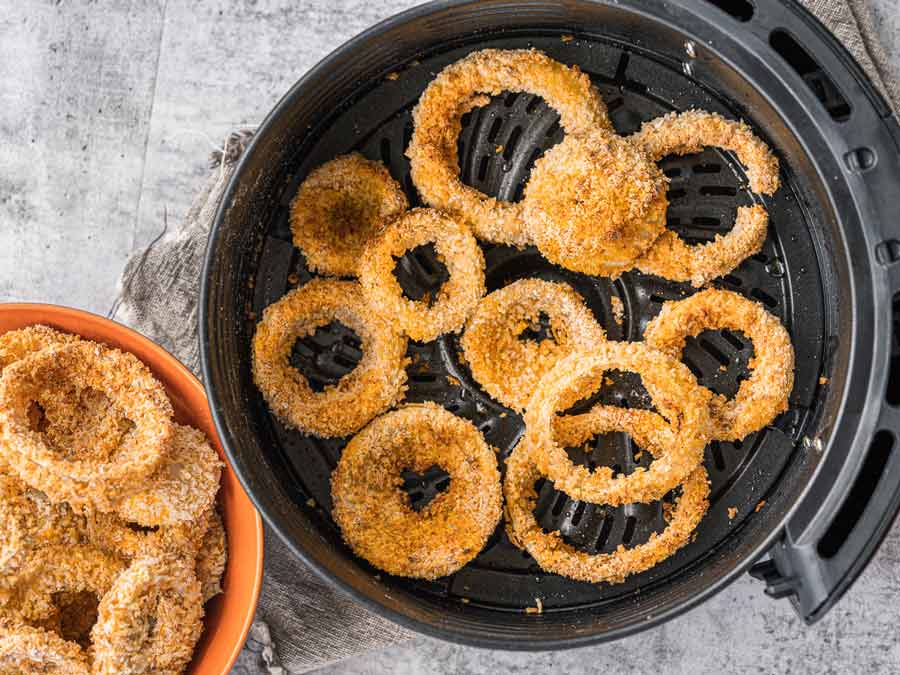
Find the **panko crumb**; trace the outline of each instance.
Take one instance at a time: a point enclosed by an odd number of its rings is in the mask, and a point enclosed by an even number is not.
[[[621,299],[617,296],[611,296],[610,301],[614,320],[615,320],[618,325],[622,325],[624,317],[624,305]]]
[[[819,385],[823,385],[822,386],[826,385],[830,382],[829,378],[822,376],[820,376],[818,380]]]
[[[755,513],[757,513],[765,506],[766,502],[766,500],[761,500],[756,506],[754,510]]]
[[[310,508],[314,508],[318,505],[317,504],[316,500],[314,498],[310,498],[306,501],[306,505]]]
[[[461,381],[457,378],[451,375],[447,375],[446,378],[447,381],[450,386],[458,387],[462,386]]]
[[[496,145],[495,149],[495,153],[497,154],[501,154],[503,152],[504,148],[505,147],[501,144],[502,145]]]
[[[735,507],[729,507],[727,511],[729,520],[733,520],[736,516],[739,510]]]
[[[398,72],[394,71],[390,72],[385,76],[387,80],[394,81],[398,80],[400,76]]]
[[[543,606],[542,602],[540,598],[535,598],[535,606],[531,607],[525,607],[525,613],[530,614],[543,614]]]
[[[568,43],[574,40],[574,36],[570,35],[562,35],[560,40],[564,43]]]
[[[463,597],[459,599],[462,604],[468,604],[470,603],[470,599],[466,597]]]

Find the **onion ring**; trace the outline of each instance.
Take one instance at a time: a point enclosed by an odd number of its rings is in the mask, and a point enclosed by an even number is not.
[[[201,542],[195,564],[197,577],[201,584],[202,599],[204,604],[213,597],[223,592],[221,582],[227,562],[227,538],[222,519],[218,512],[213,510],[211,522]]]
[[[659,499],[681,482],[701,463],[705,446],[710,436],[709,391],[698,384],[696,379],[683,364],[641,343],[605,342],[598,345],[589,354],[574,354],[562,360],[541,381],[525,413],[526,433],[540,471],[553,481],[556,487],[576,499],[616,506],[626,503],[651,501]],[[585,381],[595,382],[606,371],[612,369],[634,372],[640,375],[653,402],[672,430],[672,446],[661,456],[656,458],[647,469],[639,467],[627,476],[614,477],[611,467],[599,467],[592,473],[587,467],[574,465],[555,436],[555,419],[562,402],[569,404],[592,392],[580,390]]]
[[[87,656],[77,644],[65,640],[52,632],[9,621],[0,623],[0,675],[91,675]]]
[[[168,449],[173,431],[172,407],[164,389],[143,363],[130,354],[89,342],[78,343],[38,352],[5,368],[0,384],[0,449],[7,461],[28,484],[44,492],[54,501],[67,501],[74,506],[94,505],[100,508],[109,508],[111,498],[122,494],[128,485],[149,475],[158,467]],[[64,459],[51,447],[41,433],[30,429],[29,404],[38,397],[49,395],[47,383],[71,383],[78,387],[95,389],[107,395],[114,405],[135,425],[110,461],[100,462]]]
[[[694,245],[687,244],[673,231],[667,229],[643,256],[635,262],[635,267],[642,272],[675,281],[690,281],[694,287],[700,287],[717,277],[723,276],[733,270],[744,260],[760,251],[767,237],[768,215],[764,207],[759,205],[737,207],[735,223],[726,235],[717,234],[713,241]]]
[[[697,467],[687,476],[666,529],[660,534],[654,533],[646,543],[629,548],[620,545],[615,552],[602,554],[590,554],[579,550],[564,542],[558,531],[545,534],[533,515],[537,497],[534,484],[543,475],[533,460],[533,453],[520,444],[507,459],[504,486],[508,534],[512,542],[530,553],[544,570],[577,580],[595,583],[603,582],[618,583],[628,576],[651,568],[685,545],[708,508],[709,483],[705,469]]]
[[[484,293],[484,257],[474,237],[466,226],[433,209],[415,209],[389,223],[370,244],[360,262],[359,277],[364,295],[375,313],[394,318],[399,326],[411,339],[422,342],[430,341],[445,333],[459,331]],[[394,275],[395,260],[413,248],[432,242],[439,260],[448,268],[449,280],[442,285],[431,305],[426,299],[414,300],[406,298]]]
[[[302,432],[324,437],[339,437],[355,432],[378,414],[388,409],[402,398],[405,390],[407,341],[382,317],[370,310],[357,283],[324,279],[313,279],[305,285],[290,292],[265,310],[253,340],[253,368],[254,380],[272,410],[283,423]],[[314,392],[305,377],[289,364],[288,360],[296,338],[314,333],[315,329],[333,321],[338,320],[354,330],[361,337],[363,357],[355,369],[320,393]]]
[[[713,424],[713,438],[726,441],[738,440],[766,426],[780,413],[788,409],[788,398],[793,387],[794,369],[794,351],[788,332],[776,317],[767,312],[760,304],[731,291],[708,289],[682,300],[665,302],[659,315],[647,325],[643,336],[647,344],[675,358],[680,358],[688,335],[695,336],[707,329],[728,329],[741,331],[753,342],[755,354],[749,365],[752,372],[749,378],[740,383],[737,394],[731,399],[715,393],[710,401]]]
[[[501,201],[464,184],[460,179],[457,144],[463,114],[489,100],[484,94],[498,95],[505,91],[530,93],[540,96],[559,113],[561,126],[568,135],[585,134],[597,128],[611,129],[605,105],[589,77],[575,66],[569,67],[535,50],[503,50],[488,49],[472,53],[441,71],[423,93],[413,113],[415,128],[407,153],[411,163],[411,175],[423,200],[430,205],[460,216],[470,224],[477,238],[521,247],[531,242],[523,220],[521,204]]]
[[[61,346],[81,341],[76,336],[61,332],[44,325],[37,324],[25,328],[11,331],[0,335],[0,375],[5,367],[30,355],[48,348]]]
[[[117,504],[116,513],[125,520],[144,526],[170,525],[193,520],[212,507],[218,489],[223,464],[203,433],[188,426],[176,425],[170,450],[162,465],[142,485],[138,492],[129,495]]]
[[[746,169],[751,189],[760,194],[773,194],[779,188],[779,161],[746,124],[726,119],[717,114],[699,110],[690,110],[679,114],[671,113],[645,123],[629,140],[645,148],[655,162],[670,154],[684,155],[699,152],[708,145],[733,151]],[[647,253],[634,263],[640,271],[676,281],[690,281],[694,287],[700,287],[712,279],[728,273],[748,257],[760,251],[767,236],[768,216],[762,205],[737,208],[735,224],[726,235],[717,235],[713,241],[696,245],[688,245],[672,230],[665,231]]]
[[[190,563],[180,558],[161,558],[147,557],[135,561],[121,574],[100,602],[97,621],[91,633],[94,650],[92,675],[122,675],[145,673],[160,675],[180,675],[192,658],[193,649],[201,634],[203,612],[199,584]]]
[[[194,559],[197,555],[206,533],[211,524],[214,509],[209,509],[194,520],[158,527],[142,528],[136,527],[113,514],[93,512],[86,515],[82,535],[86,542],[127,562],[143,557],[156,557],[174,554],[181,555]]]
[[[399,215],[408,208],[408,201],[402,189],[382,163],[369,160],[356,152],[335,158],[312,171],[301,185],[291,205],[290,221],[294,244],[303,251],[310,269],[326,275],[355,276],[359,259],[367,243],[377,232],[382,223]]]
[[[678,113],[672,112],[644,123],[629,139],[644,148],[655,162],[670,154],[683,155],[696,153],[708,146],[726,149],[734,152],[745,168],[751,190],[759,194],[773,195],[779,187],[779,163],[766,144],[755,135],[747,124],[727,119],[716,113],[696,109]]]
[[[400,576],[429,579],[445,576],[459,569],[479,553],[494,530],[501,516],[501,488],[496,456],[473,424],[430,402],[405,406],[375,419],[348,443],[332,476],[333,515],[346,541],[355,553],[386,572]],[[411,508],[409,497],[402,489],[401,472],[406,468],[421,472],[436,464],[450,474],[450,486],[417,512]]]
[[[665,214],[668,203],[665,194],[667,179],[639,146],[613,133],[596,131],[587,136],[569,136],[536,161],[524,193],[523,213],[531,238],[547,259],[568,269],[588,274],[616,277],[631,267],[634,262],[665,230]]]
[[[488,295],[481,301],[468,323],[461,341],[464,357],[474,377],[494,399],[517,411],[524,410],[540,380],[563,357],[577,351],[587,351],[605,340],[605,334],[579,294],[567,284],[550,282],[537,279],[521,279]],[[521,333],[538,321],[543,312],[549,319],[552,338],[539,341],[521,339]]]

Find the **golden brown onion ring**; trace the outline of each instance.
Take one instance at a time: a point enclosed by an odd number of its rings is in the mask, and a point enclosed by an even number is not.
[[[91,632],[93,647],[93,675],[123,675],[145,673],[160,675],[181,675],[192,657],[194,647],[201,634],[203,613],[199,583],[194,573],[192,562],[176,557],[147,557],[135,561],[118,578],[100,602],[97,622]]]
[[[0,621],[0,675],[90,675],[90,668],[87,656],[77,644],[65,640],[53,632],[10,621]]]
[[[433,209],[414,209],[388,224],[366,249],[359,266],[359,277],[363,292],[373,311],[380,316],[391,317],[411,339],[422,342],[431,341],[443,334],[460,330],[484,293],[484,258],[476,240],[467,226]],[[413,300],[406,297],[394,274],[396,259],[415,248],[432,242],[439,261],[446,266],[449,278],[437,292],[436,297]]]
[[[635,260],[650,247],[665,229],[666,195],[666,178],[640,147],[613,133],[596,131],[587,136],[569,136],[537,160],[525,190],[522,208],[528,231],[542,254],[550,261],[577,272],[614,278],[632,267]]]
[[[408,405],[375,419],[348,443],[332,476],[333,513],[345,540],[358,555],[384,571],[401,576],[432,579],[447,575],[459,569],[479,553],[494,530],[501,514],[501,487],[495,454],[472,423],[455,416],[432,402]],[[450,486],[417,512],[411,508],[409,497],[403,490],[401,472],[407,468],[422,473],[435,464],[442,468],[450,475]]]
[[[557,487],[575,499],[617,505],[634,502],[647,502],[659,499],[681,482],[701,463],[704,448],[710,437],[711,425],[709,410],[710,392],[699,385],[687,367],[672,358],[641,343],[603,342],[590,353],[574,354],[562,360],[541,381],[525,412],[526,434],[538,467]],[[587,467],[574,465],[556,436],[557,416],[562,407],[594,392],[583,387],[586,382],[594,385],[605,372],[613,369],[638,373],[657,410],[668,423],[672,433],[671,446],[662,456],[655,458],[647,469],[640,467],[628,475],[614,476],[611,467],[599,467],[592,473]]]
[[[462,115],[475,107],[489,102],[485,94],[498,95],[504,92],[526,92],[540,96],[560,114],[560,124],[567,134],[585,134],[597,128],[611,129],[604,102],[588,77],[575,66],[569,67],[535,50],[503,50],[487,49],[473,53],[443,69],[423,93],[414,112],[414,133],[406,154],[411,160],[412,177],[423,200],[430,205],[461,216],[471,225],[476,236],[484,240],[522,246],[530,243],[530,237],[524,225],[521,204],[501,201],[464,184],[460,179],[457,145]]]
[[[356,153],[335,158],[312,171],[302,184],[292,202],[290,220],[294,244],[303,251],[309,268],[322,274],[341,276],[355,276],[359,259],[366,245],[384,222],[399,215],[408,208],[408,202],[403,190],[381,163],[369,160]]]
[[[675,358],[680,358],[687,336],[695,336],[705,330],[727,329],[742,331],[753,343],[755,354],[749,365],[752,372],[749,378],[741,382],[737,393],[732,399],[716,394],[712,397],[713,438],[727,441],[738,440],[766,426],[780,413],[787,409],[794,376],[794,351],[788,332],[776,317],[770,314],[759,304],[731,291],[708,289],[683,300],[666,302],[659,315],[647,325],[643,336],[647,344]]]
[[[534,483],[544,476],[533,460],[533,453],[526,447],[519,445],[507,460],[504,487],[508,533],[513,543],[529,552],[544,570],[577,580],[595,583],[603,582],[618,583],[630,575],[644,571],[664,560],[686,544],[708,508],[709,487],[706,471],[702,467],[694,469],[686,478],[667,527],[661,534],[654,533],[646,543],[629,548],[620,545],[613,553],[592,554],[578,550],[564,541],[558,531],[545,533],[533,515],[537,498]],[[595,427],[597,433],[603,429]]]
[[[66,501],[76,507],[93,506],[109,510],[112,501],[128,491],[129,486],[149,475],[159,466],[168,450],[173,432],[172,407],[164,389],[145,365],[132,355],[91,342],[81,342],[37,352],[6,367],[0,380],[0,451],[21,478],[56,501]],[[50,445],[44,435],[31,427],[31,403],[37,399],[51,400],[55,397],[69,398],[71,387],[101,391],[134,426],[108,461],[69,460]]]
[[[755,136],[746,124],[726,119],[717,114],[699,110],[690,110],[679,114],[671,113],[645,123],[630,139],[645,149],[656,162],[670,154],[682,155],[699,152],[705,147],[717,147],[733,151],[746,169],[751,189],[760,194],[773,194],[779,188],[779,163],[764,142]],[[738,207],[734,227],[726,235],[717,235],[713,241],[704,244],[688,245],[674,232],[667,230],[635,264],[640,271],[677,281],[689,281],[698,288],[712,279],[728,273],[748,257],[760,251],[767,235],[768,216],[761,204],[750,207]]]
[[[325,279],[313,279],[305,285],[290,292],[265,310],[253,340],[253,372],[255,382],[272,410],[283,423],[302,432],[324,437],[339,437],[355,432],[375,416],[388,409],[402,398],[406,383],[405,358],[407,341],[390,323],[390,317],[383,317],[371,311],[358,283]],[[361,340],[362,359],[352,371],[320,392],[315,392],[301,373],[291,366],[289,358],[296,339],[313,334],[316,329],[337,320],[355,331]]]
[[[461,341],[464,357],[475,379],[496,400],[517,411],[524,410],[539,381],[563,357],[577,351],[588,351],[605,339],[605,334],[579,294],[568,285],[536,279],[521,279],[484,297],[467,325]],[[524,331],[539,322],[542,313],[549,318],[551,336],[540,342],[520,337]]]

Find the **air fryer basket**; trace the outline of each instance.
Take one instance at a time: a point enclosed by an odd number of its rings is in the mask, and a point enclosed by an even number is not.
[[[201,308],[201,346],[205,379],[222,440],[245,486],[272,527],[300,557],[337,585],[385,615],[427,633],[467,643],[525,649],[568,646],[621,636],[670,617],[711,594],[768,552],[752,571],[775,597],[789,596],[810,622],[823,614],[859,573],[885,534],[898,508],[900,462],[892,451],[899,420],[897,358],[891,359],[892,296],[900,287],[897,209],[888,200],[900,182],[897,126],[887,107],[843,49],[804,10],[773,0],[738,1],[508,2],[438,2],[398,15],[342,46],[294,86],[262,126],[228,187],[208,249]],[[763,251],[714,284],[760,301],[786,324],[796,348],[797,368],[790,409],[766,429],[737,443],[711,443],[704,458],[712,484],[711,507],[692,543],[653,569],[616,585],[580,583],[542,572],[530,557],[510,545],[501,525],[479,558],[451,577],[428,583],[382,575],[349,552],[330,516],[329,478],[346,440],[322,441],[287,430],[270,414],[251,379],[249,351],[255,322],[266,306],[311,277],[287,227],[289,203],[309,169],[353,149],[384,163],[418,204],[404,152],[412,133],[411,110],[436,71],[472,51],[483,48],[536,48],[588,72],[601,89],[617,131],[626,134],[661,113],[697,107],[747,120],[781,157],[783,188],[763,201],[770,214],[770,234]],[[508,94],[469,114],[459,141],[462,180],[503,199],[518,200],[535,158],[562,138],[556,113],[534,96]],[[612,339],[637,340],[664,300],[683,297],[690,287],[631,272],[614,281],[575,274],[550,264],[534,250],[485,244],[488,292],[524,276],[566,281],[579,291]],[[748,191],[742,168],[728,152],[708,151],[661,162],[670,180],[668,225],[689,241],[705,241],[730,228],[736,206],[761,200]],[[492,400],[472,378],[459,355],[458,335],[426,344],[410,343],[409,401],[432,400],[473,421],[505,458],[522,433],[521,418]],[[592,553],[638,543],[663,526],[661,503],[608,508],[572,501],[545,482],[535,514],[543,525]],[[753,348],[740,332],[708,331],[690,342],[683,359],[705,385],[733,394]],[[360,354],[357,337],[338,323],[297,344],[294,363],[316,386],[332,382],[353,367]],[[397,275],[413,297],[442,283],[442,269],[427,248],[401,258]],[[624,472],[649,461],[621,434],[600,438],[585,463],[616,465]],[[640,384],[625,373],[603,392],[612,401],[635,407],[648,404]],[[444,487],[446,476],[438,469],[406,481],[415,506]],[[618,322],[612,298],[620,298],[625,314]],[[524,612],[541,601],[543,614]]]

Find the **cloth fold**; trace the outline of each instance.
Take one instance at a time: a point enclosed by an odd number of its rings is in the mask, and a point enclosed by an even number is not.
[[[412,633],[366,610],[341,593],[334,590],[292,555],[276,534],[267,528],[265,550],[265,578],[256,617],[247,642],[233,671],[240,675],[278,675],[306,672],[372,649],[384,647],[412,637]],[[161,344],[197,373],[199,369],[197,318],[200,274],[210,228],[223,193],[236,163],[252,136],[250,129],[229,134],[222,149],[212,154],[210,174],[182,222],[174,228],[164,219],[162,234],[145,249],[136,253],[126,266],[121,279],[119,296],[109,316],[134,328]],[[825,24],[850,51],[895,110],[900,109],[900,84],[878,39],[872,10],[864,0],[802,0],[803,4]]]

